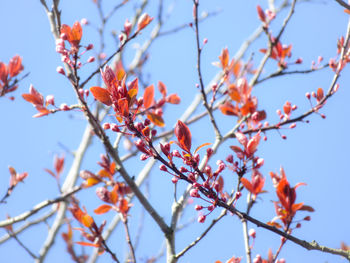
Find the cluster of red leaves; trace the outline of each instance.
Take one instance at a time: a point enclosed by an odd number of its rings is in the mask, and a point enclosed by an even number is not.
[[[41,117],[49,114],[58,110],[70,110],[70,109],[67,105],[63,105],[65,106],[60,108],[62,109],[51,110],[47,108],[50,105],[55,105],[54,103],[54,99],[52,95],[47,96],[45,100],[44,101],[43,95],[36,90],[33,86],[34,85],[30,85],[29,89],[29,93],[25,94],[22,94],[23,99],[24,99],[29,102],[35,107],[38,112],[37,114],[33,115],[34,118],[39,117]]]
[[[28,175],[28,173],[27,172],[21,173],[17,173],[15,169],[14,168],[10,166],[9,168],[10,174],[10,180],[8,194],[10,194],[14,188],[18,183],[23,181]]]
[[[116,172],[116,163],[111,161],[107,156],[101,154],[101,159],[98,163],[102,168],[95,174],[89,171],[84,170],[80,172],[80,175],[84,180],[82,187],[90,187],[102,182],[105,186],[96,188],[96,195],[105,203],[94,210],[94,214],[104,214],[112,209],[122,214],[125,218],[131,206],[125,197],[131,193],[131,189],[122,182],[116,182],[114,178],[113,178]],[[89,229],[90,233],[87,233],[84,228],[79,228],[82,234],[89,242],[75,242],[78,244],[85,246],[93,246],[98,248],[102,253],[105,249],[105,245],[101,235],[105,222],[98,228],[91,216],[87,213],[85,207],[82,211],[77,204],[73,200],[72,207],[69,208],[76,220],[81,223],[84,227]],[[112,191],[107,190],[109,186],[113,186]]]
[[[272,42],[272,48],[270,57],[278,61],[278,66],[283,68],[287,68],[287,62],[285,61],[286,57],[291,57],[291,55],[292,45],[286,46],[287,45],[282,45],[280,41],[279,40],[276,44],[275,41],[275,40],[272,36],[271,40]],[[260,53],[261,52],[265,54],[267,51],[267,49],[260,49]]]
[[[255,114],[254,118],[248,118],[256,124],[265,119],[266,115],[265,111],[257,111],[257,104],[258,102],[256,97],[252,96],[252,87],[248,84],[247,80],[243,75],[241,64],[238,60],[236,63],[233,59],[229,64],[229,54],[227,48],[222,50],[220,57],[219,55],[220,64],[225,73],[225,79],[227,87],[227,93],[229,99],[219,106],[220,111],[225,115],[236,116],[241,118],[250,114]],[[228,77],[232,75],[233,77],[233,81]],[[249,72],[250,73],[254,72],[251,69]]]
[[[101,182],[106,183],[104,184],[109,184],[108,182],[116,183],[114,181],[113,175],[114,176],[116,172],[116,164],[115,162],[111,162],[109,158],[104,155],[101,155],[101,161],[97,163],[102,167],[96,174],[91,172],[87,170],[82,170],[79,175],[84,181],[82,185],[85,188],[87,188],[95,185]]]
[[[75,251],[74,249],[73,234],[72,228],[69,222],[68,225],[68,231],[61,234],[63,239],[66,243],[67,247],[67,251],[71,256],[74,262],[86,262],[88,258],[88,255],[84,254],[78,256]]]
[[[10,196],[13,190],[17,185],[19,182],[23,182],[23,181],[28,175],[28,173],[27,172],[21,173],[17,173],[15,169],[13,167],[9,166],[10,178],[9,186],[6,193],[0,201],[0,203],[5,202],[5,199]],[[11,230],[10,228],[9,230]]]
[[[77,20],[73,25],[72,27],[69,26],[65,24],[62,25],[60,30],[61,36],[61,38],[68,41],[72,47],[78,49],[82,36],[82,29],[81,25]]]
[[[105,225],[105,223],[101,224],[100,228],[96,224],[94,220],[87,212],[85,208],[81,209],[77,203],[73,202],[71,207],[68,208],[69,210],[77,221],[82,224],[85,228],[77,228],[74,229],[81,231],[82,236],[88,240],[90,242],[74,242],[77,244],[85,246],[90,246],[98,248],[100,253],[103,253],[105,250],[104,244],[104,240],[102,236],[102,232]],[[89,234],[85,229],[86,227],[89,231]]]
[[[116,114],[116,117],[119,122],[124,122],[126,126],[130,129],[138,113],[145,113],[151,122],[156,125],[161,127],[165,125],[162,116],[163,112],[162,107],[165,103],[177,104],[180,103],[180,98],[175,94],[167,95],[167,90],[165,85],[161,82],[158,83],[158,88],[163,97],[159,100],[155,102],[154,95],[154,85],[149,86],[145,89],[143,97],[139,99],[135,99],[138,93],[138,78],[134,79],[127,87],[126,83],[126,76],[124,71],[118,66],[115,73],[109,66],[106,66],[105,70],[100,72],[107,88],[104,88],[96,86],[90,88],[90,90],[95,98],[95,99],[108,106],[112,106]]]
[[[224,184],[224,180],[221,174],[226,166],[222,160],[217,161],[217,168],[214,172],[208,164],[209,160],[213,154],[212,148],[207,148],[206,153],[206,161],[204,165],[204,169],[200,170],[198,167],[200,160],[199,150],[204,147],[210,145],[210,143],[205,143],[196,148],[194,152],[191,152],[192,142],[192,136],[190,131],[186,124],[179,120],[178,121],[174,130],[177,141],[168,143],[164,144],[160,144],[161,152],[167,157],[168,161],[163,159],[158,156],[154,157],[161,160],[163,164],[159,168],[161,171],[166,172],[173,176],[172,182],[176,183],[180,180],[184,180],[192,185],[192,189],[190,192],[190,196],[194,198],[199,198],[208,203],[207,206],[196,205],[195,210],[200,211],[205,208],[209,211],[207,215],[200,215],[197,222],[204,223],[206,216],[216,208],[218,199],[227,201],[228,194],[223,192]],[[177,144],[182,150],[181,154],[178,150],[171,151],[171,144],[173,143]],[[175,162],[175,157],[182,161],[185,166],[176,167]],[[200,193],[203,193],[206,198],[202,197]]]
[[[2,62],[0,62],[0,97],[5,95],[6,94],[14,91],[19,87],[15,84],[17,84],[18,80],[14,79],[23,69],[22,60],[20,56],[16,55],[10,61],[8,65]]]
[[[295,203],[296,199],[296,189],[300,186],[306,183],[299,183],[292,187],[290,185],[287,179],[283,168],[281,167],[280,171],[280,175],[270,172],[271,177],[275,187],[277,196],[279,200],[278,202],[274,202],[277,217],[272,220],[268,224],[278,227],[282,227],[275,221],[280,219],[284,225],[285,229],[289,229],[289,227],[292,222],[295,215],[297,211],[306,211],[313,212],[314,210],[312,207],[308,206],[303,203]],[[310,216],[304,218],[304,220],[310,221]]]
[[[344,48],[344,52],[343,59],[338,61],[337,60],[336,58],[331,58],[329,61],[329,65],[330,67],[334,72],[343,70],[346,64],[350,62],[350,51],[349,53],[350,46],[350,42],[347,43],[347,45],[345,45],[344,40],[344,36],[342,36],[339,40],[338,38],[337,47],[337,54],[340,55],[343,48]]]
[[[131,206],[125,196],[131,192],[130,188],[123,183],[117,182],[114,186],[112,190],[110,191],[105,187],[100,187],[96,189],[96,193],[99,198],[107,204],[103,204],[93,211],[97,214],[103,214],[111,210],[112,209],[120,213],[125,217],[126,217],[129,210]]]

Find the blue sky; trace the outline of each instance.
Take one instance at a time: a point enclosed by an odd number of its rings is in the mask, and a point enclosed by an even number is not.
[[[0,110],[1,127],[0,132],[0,190],[5,193],[9,179],[8,166],[13,166],[20,172],[26,171],[30,174],[25,183],[18,186],[6,204],[1,207],[0,220],[4,219],[7,213],[12,216],[22,213],[44,199],[56,197],[58,193],[55,182],[43,169],[52,167],[53,155],[65,153],[67,159],[64,174],[68,172],[73,157],[66,150],[74,151],[77,147],[86,123],[81,112],[58,113],[52,116],[34,119],[35,109],[21,98],[20,94],[27,93],[30,83],[44,95],[54,94],[57,103],[74,104],[76,99],[73,90],[67,80],[56,72],[56,67],[61,65],[49,27],[47,17],[39,1],[0,1],[0,26],[1,44],[0,60],[6,63],[17,53],[23,58],[24,72],[30,73],[14,94],[15,102],[1,97]],[[348,168],[349,158],[348,124],[349,68],[345,68],[339,81],[340,88],[321,111],[326,115],[326,120],[315,114],[309,118],[310,124],[298,123],[294,130],[282,130],[288,139],[283,141],[277,131],[267,133],[268,140],[261,143],[257,154],[265,159],[265,164],[261,170],[266,179],[267,194],[263,195],[252,211],[252,215],[265,222],[275,216],[272,201],[277,199],[267,172],[277,172],[282,165],[291,184],[304,182],[308,185],[298,188],[297,199],[315,208],[311,221],[302,224],[302,228],[293,232],[297,237],[310,241],[315,240],[323,245],[338,248],[342,240],[350,244],[348,219],[350,213],[347,208],[350,200],[348,192],[350,183]],[[178,33],[158,38],[149,50],[149,58],[144,68],[145,82],[156,84],[159,79],[166,84],[169,93],[177,93],[183,99],[179,106],[170,105],[166,109],[167,127],[172,127],[184,108],[188,106],[197,90],[195,39],[193,30],[185,29]],[[336,40],[346,32],[348,16],[335,1],[315,1],[298,4],[294,15],[281,40],[284,44],[293,44],[292,60],[302,57],[304,64],[290,69],[309,69],[312,61],[322,55],[326,61],[336,55]],[[211,63],[217,61],[222,49],[227,47],[232,56],[259,24],[256,12],[256,4],[267,8],[266,1],[201,1],[200,12],[221,11],[200,24],[200,37],[209,39],[203,51],[202,64],[204,82],[208,84],[219,70]],[[304,95],[321,87],[327,91],[334,74],[329,68],[309,75],[293,75],[268,81],[254,87],[253,94],[259,98],[259,109],[265,109],[270,123],[279,121],[275,111],[283,106],[287,99],[298,106],[295,116],[309,110],[309,104]],[[233,255],[244,256],[241,224],[236,217],[228,216],[196,247],[191,250],[180,262],[205,262],[224,261]],[[144,190],[149,192],[151,202],[165,219],[169,219],[173,187],[169,178],[155,168]],[[62,22],[71,25],[77,20],[87,18],[95,25],[98,21],[98,15],[93,1],[61,1]],[[150,218],[146,215],[143,228],[143,234],[137,252],[141,260],[158,253],[161,246],[162,235]],[[342,258],[315,251],[309,252],[288,241],[281,254],[289,262],[345,262]],[[192,1],[164,1],[165,11],[172,5],[172,13],[164,26],[164,30],[192,21]],[[106,26],[106,53],[111,54],[117,48],[110,34],[111,30],[120,31],[126,18],[130,19],[133,9],[141,3],[131,0]],[[258,228],[253,255],[259,254],[266,256],[269,247],[276,251],[280,237]],[[0,246],[0,252],[5,262],[28,262],[32,259],[12,240]],[[18,237],[36,253],[46,236],[46,225],[40,225],[27,230]],[[193,146],[213,141],[213,132],[208,127],[208,122],[203,122],[190,126],[193,136]],[[96,139],[89,150],[82,168],[96,171],[98,167],[96,163],[104,149]],[[178,234],[178,250],[191,241],[204,229],[205,225],[195,223]],[[55,245],[46,262],[61,262],[69,259],[62,238],[58,237]],[[124,60],[126,65],[130,64],[136,49],[150,34],[152,24],[128,46]],[[243,58],[244,62],[252,55],[254,66],[258,65],[263,55],[258,50],[266,46],[266,36],[261,36]],[[78,195],[90,212],[100,204],[92,189]],[[85,26],[83,30],[83,45],[93,43],[97,49],[99,41],[93,26]],[[122,229],[116,231],[110,242],[121,254],[127,250],[124,240],[124,233]],[[225,131],[233,127],[237,119],[216,112],[216,116]],[[236,141],[229,141],[222,146],[221,151],[211,162],[214,167],[216,159],[224,159],[229,152],[229,145],[235,145]],[[271,30],[275,34],[287,13],[283,10],[272,25]],[[130,221],[137,226],[141,216],[140,210],[136,202]],[[182,224],[196,217],[197,213],[191,206],[186,212]],[[137,162],[128,162],[130,173],[137,175],[142,166]],[[157,1],[151,1],[146,10],[151,16],[156,16]],[[82,78],[97,68],[95,63],[82,67]],[[270,60],[264,74],[276,68],[276,62]],[[230,182],[233,176],[231,172],[225,171],[225,180]],[[219,210],[207,218],[207,224],[218,214]],[[106,1],[105,12],[114,4]],[[99,80],[94,78],[88,86],[94,86]],[[109,263],[109,255],[102,255],[104,259]],[[238,208],[244,208],[244,197]],[[138,229],[132,229],[132,234],[136,235]],[[95,220],[103,221],[101,216]]]

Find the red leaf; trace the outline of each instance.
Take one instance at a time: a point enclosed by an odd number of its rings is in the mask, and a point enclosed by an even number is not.
[[[179,104],[181,101],[180,97],[176,94],[173,94],[169,95],[166,99],[166,101],[172,104]]]
[[[315,211],[313,207],[307,205],[304,205],[300,208],[298,209],[302,211],[314,212]]]
[[[147,87],[144,92],[143,101],[144,106],[146,109],[150,107],[153,104],[154,100],[154,88],[153,83],[152,85]]]
[[[54,165],[57,175],[61,174],[61,173],[63,170],[65,157],[64,156],[60,158],[57,156],[55,156],[54,163]]]
[[[90,90],[93,95],[95,99],[108,106],[110,106],[112,103],[112,101],[110,97],[110,93],[105,89],[101,87],[97,86],[94,86],[90,88]]]
[[[104,204],[100,206],[94,210],[94,213],[97,214],[103,214],[107,212],[111,209],[112,209],[112,206],[105,204]]]
[[[266,17],[264,12],[260,6],[258,4],[257,9],[259,19],[263,22],[266,22]]]
[[[228,66],[229,58],[229,53],[227,48],[225,48],[224,50],[223,48],[221,55],[220,54],[219,59],[221,63],[221,65],[223,69],[227,67]]]
[[[23,69],[22,60],[20,56],[16,55],[10,61],[8,66],[8,70],[11,78],[19,74]]]
[[[176,124],[174,132],[176,137],[177,137],[180,147],[184,150],[188,152],[190,152],[191,148],[191,133],[188,127],[182,121],[178,120],[177,124]]]
[[[164,97],[166,97],[167,93],[167,89],[164,83],[160,81],[158,83],[158,88],[160,92],[163,96]]]
[[[54,177],[56,178],[56,174],[52,171],[50,169],[46,169],[46,167],[44,170]]]
[[[0,80],[4,83],[6,83],[8,76],[8,69],[5,63],[1,62],[0,63]]]
[[[128,103],[126,98],[123,98],[118,100],[118,107],[119,105],[120,114],[125,117],[128,117],[129,113],[129,108]]]

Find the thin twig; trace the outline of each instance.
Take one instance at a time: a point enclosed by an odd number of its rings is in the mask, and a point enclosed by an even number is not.
[[[6,227],[25,220],[29,217],[35,214],[44,208],[53,204],[64,201],[69,197],[82,189],[79,185],[71,190],[54,199],[52,199],[46,200],[38,204],[32,208],[32,209],[17,216],[9,218],[0,222],[0,227]]]
[[[193,0],[194,4],[194,14],[195,34],[196,38],[197,58],[197,70],[199,81],[200,90],[202,95],[203,103],[208,113],[209,117],[214,129],[215,134],[217,138],[221,138],[222,136],[220,132],[217,124],[213,115],[212,110],[209,105],[208,103],[204,85],[203,80],[201,69],[201,55],[202,49],[199,38],[198,12],[199,0]]]

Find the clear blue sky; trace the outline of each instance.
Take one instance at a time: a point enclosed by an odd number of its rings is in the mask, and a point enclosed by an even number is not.
[[[6,63],[17,53],[23,58],[24,72],[30,73],[15,93],[16,101],[0,98],[0,196],[6,192],[9,177],[8,166],[13,166],[20,172],[26,171],[30,174],[25,183],[18,186],[6,204],[1,205],[0,220],[5,219],[6,215],[15,216],[27,210],[44,199],[56,197],[58,193],[55,182],[43,169],[52,167],[52,159],[55,154],[65,153],[67,161],[64,175],[68,172],[72,159],[66,149],[73,151],[77,147],[86,123],[80,112],[61,113],[38,119],[31,119],[36,110],[19,95],[27,92],[31,82],[43,95],[54,94],[57,103],[75,104],[75,95],[67,80],[56,72],[56,67],[61,65],[49,27],[47,17],[39,1],[16,0],[12,1],[0,1],[0,60]],[[277,200],[268,172],[277,171],[283,166],[291,184],[304,181],[308,185],[298,188],[297,199],[315,208],[316,212],[311,214],[312,220],[303,224],[301,229],[294,231],[295,236],[308,241],[315,240],[323,245],[339,248],[341,240],[350,243],[349,215],[349,161],[348,120],[350,112],[348,107],[349,89],[349,67],[342,72],[339,92],[330,99],[321,111],[328,117],[323,119],[316,115],[309,118],[310,123],[297,123],[297,129],[281,131],[289,138],[283,141],[275,131],[268,133],[268,142],[262,142],[257,154],[265,159],[265,165],[261,170],[266,178],[266,193],[253,209],[252,215],[265,222],[275,217],[272,200]],[[336,39],[345,34],[348,16],[336,2],[315,0],[298,5],[295,14],[281,39],[283,43],[293,45],[292,60],[302,56],[304,64],[290,69],[310,69],[311,61],[322,55],[326,61],[336,55]],[[166,107],[167,127],[171,127],[179,117],[183,108],[189,105],[196,90],[195,85],[198,81],[195,66],[195,42],[193,30],[186,29],[178,33],[160,38],[151,46],[149,59],[144,69],[146,81],[150,83],[164,82],[170,93],[178,93],[182,100],[181,105]],[[209,38],[204,50],[202,63],[204,82],[208,83],[219,70],[210,63],[217,61],[222,48],[227,47],[231,55],[235,54],[244,39],[248,37],[259,24],[255,5],[260,4],[265,10],[267,1],[201,1],[200,11],[211,12],[221,10],[219,14],[200,24],[201,38]],[[295,116],[310,108],[304,94],[320,87],[327,90],[334,74],[329,68],[309,75],[294,75],[265,82],[255,87],[253,92],[259,99],[259,108],[266,110],[269,122],[274,123],[278,121],[275,111],[283,106],[287,99],[298,106]],[[205,262],[224,261],[234,255],[244,257],[241,224],[237,218],[229,216],[179,262]],[[165,219],[169,219],[173,185],[167,177],[155,168],[149,181],[150,200]],[[86,18],[94,24],[98,23],[98,15],[93,1],[65,1],[61,0],[62,22],[72,26],[74,21]],[[343,258],[315,251],[309,252],[288,241],[281,254],[289,262],[344,262]],[[150,218],[146,215],[140,246],[137,251],[140,261],[157,253],[161,247],[161,234]],[[164,1],[165,10],[172,6],[173,10],[164,30],[189,22],[192,18],[192,1]],[[107,55],[115,51],[115,44],[110,35],[112,28],[119,32],[126,18],[130,18],[133,9],[141,1],[131,0],[124,9],[118,12],[106,27]],[[12,240],[0,246],[1,262],[30,262],[32,258]],[[266,257],[268,248],[277,249],[280,237],[258,228],[253,255],[260,254]],[[33,251],[37,252],[46,236],[46,225],[40,225],[27,230],[18,237]],[[204,225],[195,223],[179,234],[177,246],[178,250],[191,241],[216,217],[212,214]],[[213,134],[205,122],[191,126],[194,146],[213,141]],[[96,163],[103,150],[99,142],[95,139],[82,168],[94,171],[98,169]],[[46,262],[70,262],[63,241],[59,235],[55,245]],[[258,50],[266,46],[266,37],[262,36],[247,53],[245,60],[253,53],[254,66],[258,65],[262,55]],[[90,213],[99,203],[92,189],[78,195]],[[123,230],[118,230],[109,243],[121,254],[127,250]],[[129,45],[125,59],[126,66],[130,63],[136,48],[150,33],[152,26]],[[99,40],[93,27],[86,26],[83,30],[82,44],[93,43],[97,48]],[[217,113],[217,117],[225,130],[229,130],[237,119]],[[214,167],[216,159],[223,159],[230,151],[228,146],[237,142],[231,141],[222,146],[221,151],[212,161]],[[275,34],[287,12],[282,12],[272,26],[272,30]],[[157,1],[152,1],[146,10],[151,16],[156,16]],[[134,208],[136,212],[131,218],[131,222],[138,226],[140,215],[137,203]],[[182,223],[196,217],[196,211],[190,207]],[[82,71],[83,78],[96,68],[96,63],[84,67]],[[128,162],[136,176],[141,166],[136,163]],[[230,181],[232,173],[225,171],[225,180]],[[271,62],[266,69],[275,70],[275,62]],[[113,4],[106,1],[105,13]],[[240,208],[244,208],[245,197],[241,199]],[[110,262],[109,256],[105,254],[103,262]],[[89,86],[95,85],[98,80],[94,79]],[[96,220],[101,222],[104,218],[96,216]],[[132,228],[132,235],[138,231]],[[0,230],[2,236],[6,231]]]

